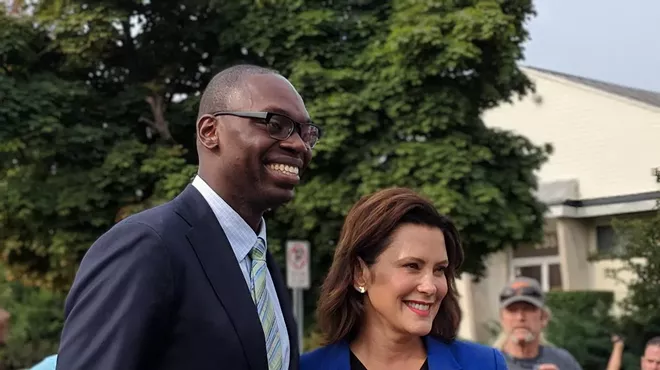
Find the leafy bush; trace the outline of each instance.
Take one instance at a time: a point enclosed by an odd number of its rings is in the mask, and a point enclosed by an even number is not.
[[[547,304],[552,312],[552,318],[546,332],[549,341],[558,347],[564,348],[570,352],[582,366],[584,370],[601,370],[605,368],[612,349],[611,334],[617,331],[616,321],[610,314],[614,299],[613,293],[606,291],[567,291],[565,292],[549,292],[547,296]]]
[[[322,334],[316,330],[312,330],[304,337],[303,344],[303,353],[311,351],[322,346],[324,342]]]
[[[624,263],[621,268],[608,271],[610,276],[627,283],[628,287],[628,294],[621,304],[625,312],[635,316],[641,324],[658,317],[658,309],[660,305],[660,210],[651,217],[643,217],[627,220],[614,220],[613,224],[622,250],[616,257]],[[630,281],[618,275],[622,273],[634,276]]]
[[[646,342],[653,337],[660,335],[660,210],[648,216],[622,220],[615,220],[613,224],[618,238],[621,242],[622,251],[616,257],[625,263],[622,268],[609,271],[611,277],[623,279],[619,274],[631,275],[636,278],[626,281],[628,286],[628,295],[620,305],[625,313],[620,320],[620,332],[625,341],[625,349],[623,363],[623,369],[639,369],[639,358],[643,354]]]
[[[63,322],[63,296],[40,288],[22,286],[19,282],[6,281],[4,269],[0,268],[0,306],[11,313],[9,338],[6,346],[0,350],[0,366],[3,370],[26,369],[37,363],[47,356],[57,352],[58,345]]]
[[[624,354],[622,364],[622,369],[639,369],[640,363],[640,358],[643,354],[647,341],[656,336],[660,336],[660,317],[654,318],[643,323],[640,322],[639,318],[628,314],[620,318],[620,335],[624,338],[625,344]]]
[[[614,220],[613,225],[617,234],[617,239],[622,243],[620,252],[614,256],[608,256],[625,262],[623,267],[608,272],[610,277],[623,279],[619,273],[635,276],[632,280],[626,280],[628,287],[628,296],[620,303],[624,313],[622,317],[615,319],[609,315],[609,310],[612,305],[613,295],[608,292],[551,292],[548,297],[548,305],[552,308],[555,317],[548,330],[548,335],[554,343],[569,350],[581,363],[585,369],[604,369],[612,349],[610,335],[615,332],[624,338],[625,348],[621,369],[638,369],[640,358],[644,351],[646,342],[653,337],[660,335],[660,314],[658,310],[660,306],[660,277],[660,211],[645,217],[623,220]]]

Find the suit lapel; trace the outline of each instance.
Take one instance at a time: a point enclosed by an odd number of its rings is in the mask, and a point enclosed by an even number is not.
[[[177,211],[191,226],[186,236],[192,247],[216,296],[219,300],[227,313],[242,344],[246,358],[253,370],[268,369],[263,331],[256,308],[252,300],[250,292],[232,249],[212,210],[202,196],[193,186],[189,185],[179,197]]]
[[[290,344],[290,370],[297,370],[299,366],[299,357],[298,338],[297,327],[292,308],[290,296],[281,274],[280,270],[269,251],[267,255],[267,265],[276,290],[286,325]]]
[[[329,358],[332,358],[334,360],[329,364],[328,368],[334,370],[351,370],[350,359],[351,358],[350,351],[350,344],[346,341],[342,341],[338,343],[331,345],[329,353]]]
[[[450,346],[429,336],[425,336],[425,340],[427,348],[427,355],[429,363],[429,370],[458,370],[462,369],[451,350]]]
[[[428,336],[424,337],[426,344],[429,370],[461,370],[462,368],[457,361],[449,345]],[[330,345],[326,348],[327,353],[325,357],[328,361],[323,364],[319,364],[319,368],[324,364],[328,369],[337,370],[350,370],[350,344],[344,340],[338,343]]]

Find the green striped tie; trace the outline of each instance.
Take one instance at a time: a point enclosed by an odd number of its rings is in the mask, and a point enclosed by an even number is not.
[[[266,246],[263,238],[258,238],[256,243],[251,252],[252,265],[251,266],[251,278],[253,283],[252,292],[252,298],[256,305],[265,336],[269,370],[281,370],[283,361],[280,335],[276,320],[274,308],[266,289],[266,283],[267,267],[265,257]]]

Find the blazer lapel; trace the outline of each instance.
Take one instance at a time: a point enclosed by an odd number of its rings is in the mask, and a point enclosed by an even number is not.
[[[333,370],[351,370],[350,359],[350,344],[346,341],[342,341],[338,343],[333,345],[332,345],[330,357],[335,359],[334,363],[329,368]]]
[[[449,345],[427,336],[424,338],[427,348],[427,353],[429,370],[461,370],[462,368],[458,363]],[[325,348],[326,354],[323,358],[327,361],[323,364],[319,364],[319,368],[337,370],[350,370],[350,348],[349,343],[344,341],[334,344],[332,344]]]
[[[298,370],[299,366],[299,355],[297,325],[293,313],[290,294],[287,287],[284,282],[279,268],[269,251],[267,257],[267,266],[274,284],[285,321],[288,333],[290,348],[290,370]]]
[[[256,308],[252,300],[250,292],[238,263],[225,234],[210,207],[202,196],[193,186],[189,185],[179,197],[177,211],[191,226],[186,235],[217,297],[227,313],[242,344],[246,358],[253,370],[268,369],[263,331]]]
[[[462,368],[456,360],[450,346],[426,335],[425,340],[427,348],[427,353],[429,364],[429,370],[460,370]]]

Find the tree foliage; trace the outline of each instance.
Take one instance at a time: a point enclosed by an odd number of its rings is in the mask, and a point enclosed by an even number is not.
[[[168,142],[159,135],[150,135],[141,121],[157,121],[152,108],[160,100],[143,81],[132,83],[112,81],[127,81],[114,69],[110,72],[97,54],[104,55],[109,47],[105,34],[111,28],[94,17],[103,18],[104,12],[75,14],[85,20],[85,24],[102,35],[90,31],[84,40],[76,30],[75,18],[46,24],[59,36],[53,40],[44,29],[33,27],[33,19],[4,17],[0,47],[4,56],[0,78],[0,93],[3,103],[0,107],[0,191],[3,256],[10,268],[9,278],[20,278],[23,282],[66,290],[85,251],[97,237],[121,217],[169,198],[179,190],[194,172],[194,167],[187,164],[184,146]]]
[[[131,2],[109,0],[92,3],[74,0],[36,9],[36,19],[1,19],[11,26],[1,28],[0,46],[16,59],[3,57],[0,78],[0,174],[1,250],[14,278],[66,291],[80,258],[93,240],[120,218],[173,197],[189,180],[195,171],[194,120],[199,93],[214,72],[234,63],[247,62],[273,67],[291,79],[305,99],[311,115],[327,131],[294,201],[269,215],[269,245],[279,253],[286,238],[310,239],[313,246],[313,278],[318,282],[327,269],[343,218],[351,205],[362,195],[393,185],[413,187],[430,197],[441,211],[450,215],[461,229],[468,258],[464,270],[478,274],[483,273],[483,257],[506,246],[539,241],[544,208],[531,194],[536,185],[535,172],[546,158],[549,148],[536,146],[522,136],[486,127],[479,116],[483,111],[527,92],[532,86],[515,63],[522,58],[522,43],[528,38],[523,22],[533,14],[531,0],[428,2],[409,0],[221,1],[207,0]]]
[[[648,322],[659,316],[660,308],[660,212],[656,212],[653,216],[626,220],[616,220],[614,224],[618,239],[622,245],[621,251],[617,256],[623,263],[622,267],[611,272],[617,277],[624,272],[633,277],[628,283],[628,294],[621,303],[624,311],[637,318],[640,323]]]
[[[612,348],[611,336],[616,330],[616,320],[611,316],[610,312],[613,304],[614,296],[612,292],[604,291],[559,291],[557,292],[549,292],[547,296],[547,304],[552,313],[552,319],[549,324],[546,333],[549,341],[554,345],[565,349],[574,356],[584,370],[598,370],[606,368]]]
[[[608,273],[615,278],[623,280],[622,274],[633,279],[626,279],[628,293],[620,304],[624,314],[620,320],[620,333],[625,339],[626,349],[625,368],[636,368],[639,364],[639,359],[642,355],[647,341],[656,336],[660,336],[660,210],[645,217],[622,220],[615,220],[613,224],[620,244],[619,252],[616,257],[623,262],[623,266]]]
[[[0,348],[0,367],[4,370],[24,369],[29,368],[47,356],[57,352],[62,325],[62,319],[63,295],[51,292],[45,289],[32,287],[26,287],[19,283],[7,281],[4,277],[4,268],[0,267],[0,306],[11,314],[9,335],[6,345]]]

